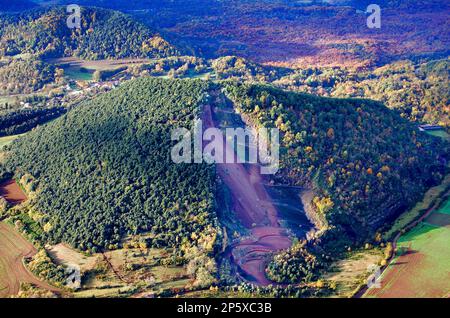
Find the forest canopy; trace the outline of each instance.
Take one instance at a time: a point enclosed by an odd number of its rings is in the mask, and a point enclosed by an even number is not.
[[[277,183],[298,185],[312,189],[315,195],[311,203],[316,213],[327,221],[322,226],[322,235],[311,241],[294,244],[292,248],[277,255],[266,270],[270,278],[279,283],[297,283],[314,279],[320,269],[326,267],[329,261],[324,261],[342,253],[347,246],[361,246],[365,240],[372,240],[378,231],[385,227],[409,207],[419,200],[428,188],[439,183],[448,171],[446,164],[449,159],[449,144],[419,131],[416,126],[376,101],[357,99],[334,99],[284,91],[268,86],[230,83],[227,87],[227,95],[233,100],[240,111],[256,126],[277,127],[281,133],[281,171],[274,178]]]
[[[330,223],[342,225],[352,236],[362,238],[372,233],[390,219],[396,217],[403,209],[417,200],[427,188],[441,180],[445,172],[445,161],[449,155],[448,145],[439,139],[420,133],[417,127],[388,109],[381,103],[369,100],[323,98],[305,94],[286,92],[269,86],[242,84],[230,84],[227,88],[228,95],[245,114],[258,125],[279,128],[282,134],[282,172],[278,177],[280,181],[314,188],[318,195],[314,203],[318,211],[325,214]]]
[[[125,235],[132,235],[145,232],[151,234],[148,246],[177,246],[186,241],[192,241],[191,233],[205,233],[217,226],[213,202],[214,180],[213,168],[205,164],[192,165],[172,163],[170,157],[171,141],[170,130],[173,125],[189,127],[198,114],[200,104],[204,99],[209,83],[192,80],[167,80],[143,78],[127,83],[113,91],[86,102],[55,121],[31,131],[8,149],[9,155],[4,167],[19,177],[27,175],[36,192],[34,206],[43,216],[39,223],[47,228],[46,239],[56,242],[60,240],[83,250],[96,250],[115,247]]]
[[[139,57],[163,57],[177,55],[177,50],[154,31],[120,12],[97,8],[83,7],[81,11],[81,28],[70,29],[66,23],[68,15],[65,11],[65,6],[48,9],[36,9],[16,14],[5,13],[0,15],[0,56],[4,56],[31,53],[46,58],[73,56],[92,60],[112,58]]]

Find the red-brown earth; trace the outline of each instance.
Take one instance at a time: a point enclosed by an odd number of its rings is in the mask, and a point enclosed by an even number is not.
[[[259,171],[259,166],[255,164],[249,164],[248,170],[242,163],[236,163],[236,155],[233,163],[216,164],[218,174],[223,181],[230,190],[233,203],[233,208],[239,220],[248,231],[249,235],[240,239],[237,243],[233,244],[230,250],[232,260],[244,274],[242,278],[250,282],[260,285],[268,285],[272,283],[265,275],[265,270],[270,256],[276,252],[291,247],[292,241],[285,228],[280,225],[277,211],[263,184],[263,180]],[[205,128],[219,126],[213,120],[211,106],[206,105],[203,116]],[[233,148],[225,140],[224,146],[217,155],[224,158],[224,151],[234,153]]]
[[[26,195],[25,194],[20,187],[15,181],[16,180],[11,179],[11,180],[4,181],[4,182],[0,184],[0,196],[4,198],[7,202],[14,205],[19,204],[27,199]]]

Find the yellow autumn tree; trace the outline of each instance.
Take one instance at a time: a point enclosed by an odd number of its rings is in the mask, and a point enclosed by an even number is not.
[[[334,205],[334,204],[330,197],[323,197],[321,198],[316,196],[315,198],[314,196],[313,202],[319,213],[324,214],[331,210]]]

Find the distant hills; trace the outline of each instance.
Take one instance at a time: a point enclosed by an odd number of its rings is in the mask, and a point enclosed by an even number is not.
[[[300,1],[281,0],[277,1],[257,0],[253,1],[231,0],[168,0],[148,1],[122,0],[100,1],[85,0],[76,2],[84,6],[92,5],[120,10],[129,13],[144,23],[164,33],[166,38],[205,57],[216,57],[226,55],[235,55],[251,59],[256,62],[287,67],[334,66],[343,66],[355,68],[365,68],[382,65],[396,60],[427,56],[428,57],[448,55],[450,46],[446,24],[450,17],[450,3],[445,0],[386,0],[372,1],[368,0]],[[373,2],[380,5],[382,10],[382,30],[368,29],[366,21],[366,7]],[[70,1],[61,0],[60,3],[70,3]]]
[[[72,29],[67,26],[67,20],[68,16],[63,7],[55,7],[47,9],[37,9],[16,14],[0,14],[0,55],[13,55],[25,53],[29,53],[44,57],[77,56],[86,59],[94,59],[137,57],[165,57],[177,54],[177,50],[156,32],[143,24],[120,12],[97,8],[83,7],[81,14],[81,29]]]

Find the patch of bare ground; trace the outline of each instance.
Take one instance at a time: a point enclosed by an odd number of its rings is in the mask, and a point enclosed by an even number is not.
[[[185,267],[167,265],[166,261],[171,257],[167,250],[159,249],[153,249],[130,247],[95,254],[87,256],[65,244],[59,244],[47,248],[48,253],[56,264],[78,266],[81,272],[82,280],[81,288],[75,292],[73,296],[82,298],[99,297],[105,298],[112,297],[150,297],[162,291],[182,289],[190,285],[193,281],[187,276]]]
[[[28,199],[27,198],[27,197],[15,180],[11,179],[6,181],[5,181],[0,184],[0,196],[4,198],[7,202],[13,205],[16,205],[21,203]]]
[[[374,265],[378,265],[384,256],[383,252],[378,249],[366,250],[355,252],[350,256],[344,259],[338,261],[333,265],[331,270],[322,277],[324,279],[336,283],[336,288],[335,292],[330,297],[338,297],[345,298],[352,297],[355,291],[359,286],[361,284],[365,282],[370,274]]]
[[[83,271],[91,270],[95,265],[98,260],[98,256],[87,256],[75,250],[63,243],[60,244],[49,246],[46,249],[49,255],[56,264],[66,266],[75,265],[79,267]]]

